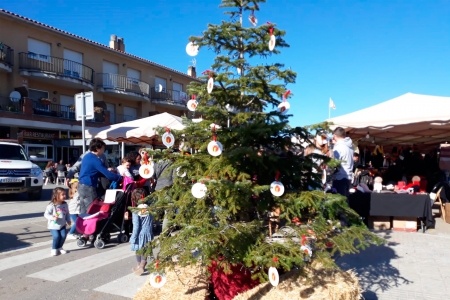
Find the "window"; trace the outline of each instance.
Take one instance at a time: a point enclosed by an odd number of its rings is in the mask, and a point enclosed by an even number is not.
[[[71,77],[78,78],[82,75],[82,70],[83,54],[78,52],[67,49],[64,49],[64,75]]]
[[[0,159],[17,160],[28,160],[27,156],[24,151],[22,147],[18,146],[8,145],[2,145],[2,151],[0,151]]]
[[[173,97],[172,97],[175,102],[180,102],[181,100],[185,101],[187,100],[187,96],[186,94],[182,92],[183,88],[183,85],[179,83],[173,82]],[[184,95],[181,94],[183,93]]]
[[[50,111],[50,105],[45,104],[41,104],[40,101],[42,98],[47,99],[49,99],[49,95],[47,91],[36,90],[34,89],[29,89],[28,92],[28,98],[34,99],[33,100],[33,109],[37,110],[38,111]]]
[[[115,124],[115,105],[110,103],[106,103],[107,110],[110,112],[110,122],[111,124]]]
[[[158,91],[158,87],[160,83],[161,84],[163,89],[162,92],[165,92],[166,90],[166,86],[167,80],[159,77],[155,77],[155,85],[156,91]]]
[[[129,107],[125,107],[123,108],[124,112],[124,122],[134,120],[138,119],[137,118],[137,110],[138,109]]]
[[[102,77],[103,82],[103,86],[108,87],[114,88],[118,86],[118,76],[115,74],[118,74],[118,65],[107,61],[103,61],[103,73],[104,73]]]
[[[47,154],[47,147],[45,146],[28,146],[28,154],[31,156],[35,156],[38,158],[46,158]]]
[[[74,96],[62,95],[60,97],[60,103],[61,107],[60,108],[61,112],[65,118],[75,119],[74,99]]]
[[[51,56],[50,58],[51,50],[51,44],[47,43],[37,40],[30,38],[28,38],[28,57],[33,59],[40,60],[46,62],[51,62]]]

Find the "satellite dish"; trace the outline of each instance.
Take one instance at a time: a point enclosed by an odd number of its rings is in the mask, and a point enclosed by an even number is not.
[[[160,83],[158,86],[158,92],[162,92],[163,91],[163,87]]]
[[[20,98],[21,100],[21,95],[18,91],[14,91],[10,93],[9,98],[10,96],[10,101],[13,102],[19,102]]]

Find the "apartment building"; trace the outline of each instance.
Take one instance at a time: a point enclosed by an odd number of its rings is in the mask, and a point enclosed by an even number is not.
[[[75,120],[74,95],[81,92],[94,91],[95,120],[86,121],[87,128],[100,127],[150,116],[164,111],[179,116],[186,113],[186,87],[191,81],[196,80],[195,67],[189,67],[186,74],[126,52],[124,39],[113,35],[104,38],[110,44],[104,45],[7,11],[0,9],[0,138],[20,138],[30,155],[35,155],[43,161],[64,159],[67,163],[75,160],[81,153],[81,122]],[[112,146],[107,148],[111,152],[118,152],[118,146]]]

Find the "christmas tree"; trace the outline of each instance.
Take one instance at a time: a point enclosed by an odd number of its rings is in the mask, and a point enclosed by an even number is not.
[[[190,37],[191,51],[212,49],[217,55],[209,70],[205,71],[198,82],[192,82],[187,88],[195,108],[185,120],[186,129],[172,132],[180,144],[180,152],[174,152],[169,149],[160,154],[159,160],[172,161],[168,172],[173,172],[174,184],[155,192],[147,199],[149,212],[157,217],[163,214],[168,222],[161,235],[149,245],[147,252],[150,256],[152,247],[160,247],[158,270],[190,265],[219,268],[227,273],[243,270],[261,283],[268,280],[267,271],[271,266],[282,272],[297,268],[301,269],[315,260],[327,267],[336,267],[332,256],[337,250],[340,254],[353,253],[377,240],[365,227],[356,213],[348,207],[345,197],[315,188],[322,186],[320,175],[313,171],[314,160],[296,155],[294,149],[301,146],[293,143],[293,137],[309,141],[309,130],[299,127],[293,128],[288,125],[289,100],[292,96],[287,85],[295,83],[296,73],[280,63],[252,65],[252,60],[282,53],[281,49],[289,46],[284,39],[285,32],[272,23],[257,24],[256,14],[265,0],[223,0],[220,6],[231,19],[216,25],[209,24],[201,37]],[[321,158],[332,167],[340,163],[323,157]],[[343,217],[349,225],[340,226]]]

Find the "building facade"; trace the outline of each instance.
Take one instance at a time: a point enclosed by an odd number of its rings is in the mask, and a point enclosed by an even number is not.
[[[109,45],[104,45],[1,9],[0,10],[0,138],[21,139],[30,156],[34,155],[43,161],[62,159],[66,162],[72,162],[80,155],[81,121],[75,121],[74,95],[81,92],[94,91],[95,118],[86,122],[86,129],[100,127],[146,117],[159,113],[166,112],[179,116],[185,115],[187,98],[186,87],[191,81],[196,80],[195,68],[190,66],[186,74],[125,52],[124,39],[113,35],[104,38],[109,40]],[[112,146],[111,151],[118,152],[119,146]]]

